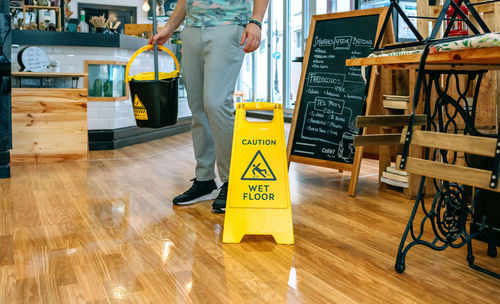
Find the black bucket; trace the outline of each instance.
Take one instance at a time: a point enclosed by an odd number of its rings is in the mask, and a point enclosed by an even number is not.
[[[157,128],[173,125],[177,123],[178,109],[178,87],[179,77],[162,80],[137,80],[133,79],[129,82],[134,112],[136,123],[138,127]]]
[[[149,128],[160,128],[176,124],[178,112],[178,87],[180,66],[174,54],[169,50],[163,46],[158,46],[159,49],[168,53],[173,59],[177,69],[169,73],[160,73],[156,76],[154,72],[141,73],[131,77],[129,75],[130,67],[135,58],[142,52],[153,49],[153,45],[148,45],[136,51],[129,61],[126,68],[126,78],[129,83],[133,108],[137,126]]]

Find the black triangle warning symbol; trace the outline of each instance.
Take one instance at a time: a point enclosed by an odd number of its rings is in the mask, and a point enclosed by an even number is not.
[[[241,180],[262,180],[275,181],[276,179],[274,174],[263,155],[259,149],[251,161],[249,165],[242,176]]]

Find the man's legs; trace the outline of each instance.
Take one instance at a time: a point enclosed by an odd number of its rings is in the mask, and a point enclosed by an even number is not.
[[[212,134],[204,108],[203,94],[204,74],[203,46],[201,36],[201,28],[187,27],[182,32],[183,49],[182,72],[185,81],[188,98],[188,102],[192,115],[192,137],[195,156],[197,164],[196,167],[196,178],[190,189],[173,199],[173,203],[177,205],[189,205],[198,202],[208,200],[215,199],[218,193],[217,186],[214,181],[215,175],[214,171],[215,161],[214,143],[212,138]]]
[[[229,172],[234,123],[234,110],[233,96],[237,78],[240,72],[242,63],[244,58],[243,46],[239,44],[244,28],[244,27],[236,25],[226,25],[224,26],[210,27],[202,28],[202,38],[204,50],[204,57],[205,61],[204,68],[204,101],[205,111],[213,134],[217,166],[220,178],[223,183],[227,182],[229,178]]]
[[[221,213],[225,212],[231,155],[234,123],[234,108],[233,97],[236,81],[239,74],[244,57],[243,47],[239,44],[244,28],[237,25],[222,26],[202,28],[202,39],[204,46],[204,101],[205,111],[207,115],[214,138],[217,166],[220,178],[223,183],[218,196],[212,206],[214,212]]]
[[[203,59],[204,46],[202,40],[202,32],[200,28],[186,27],[182,33],[183,48],[182,63],[182,74],[185,81],[189,106],[192,114],[192,135],[195,157],[197,162],[196,169],[196,176],[197,180],[202,181],[211,180],[215,178],[214,168],[215,164],[215,152],[212,132],[209,123],[204,107],[204,102],[203,98],[204,94],[204,57]]]

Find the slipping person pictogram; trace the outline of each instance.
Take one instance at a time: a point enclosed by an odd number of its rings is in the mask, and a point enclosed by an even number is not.
[[[257,175],[256,172],[263,176],[263,177],[267,177],[267,170],[264,170],[259,168],[261,164],[260,163],[257,165],[254,164],[253,167],[252,172],[254,175],[255,176]]]
[[[253,158],[242,176],[241,180],[262,180],[275,181],[276,179],[274,174],[260,150],[258,150]]]

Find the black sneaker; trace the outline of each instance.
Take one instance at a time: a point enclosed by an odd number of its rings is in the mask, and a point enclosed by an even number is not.
[[[212,206],[212,211],[215,213],[225,213],[227,196],[228,187],[228,183],[226,181],[221,187],[219,193]]]
[[[211,200],[216,198],[218,193],[216,184],[214,180],[202,181],[197,181],[196,178],[190,181],[194,181],[192,186],[185,192],[181,194],[173,199],[173,204],[178,205],[190,205],[202,201]]]

